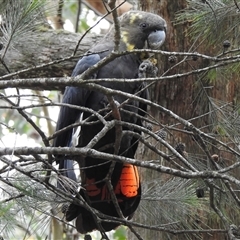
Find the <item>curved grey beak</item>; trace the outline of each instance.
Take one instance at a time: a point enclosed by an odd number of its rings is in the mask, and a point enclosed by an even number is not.
[[[164,43],[166,36],[166,34],[164,30],[159,30],[155,31],[149,34],[147,41],[148,43],[148,47],[151,49],[157,49]]]

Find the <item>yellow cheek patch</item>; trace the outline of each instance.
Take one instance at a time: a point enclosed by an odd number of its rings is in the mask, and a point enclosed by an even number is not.
[[[136,19],[141,19],[143,17],[142,14],[138,13],[132,13],[130,17],[130,24],[133,24],[134,23]]]
[[[126,43],[127,49],[127,51],[130,51],[134,49],[134,45],[132,44]]]
[[[129,42],[128,32],[124,31],[122,31],[121,34],[121,38],[123,42],[124,42],[126,46],[126,50],[129,51],[134,49],[135,45],[130,43]]]

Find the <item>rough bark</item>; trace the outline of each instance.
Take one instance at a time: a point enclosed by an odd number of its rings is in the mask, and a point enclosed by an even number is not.
[[[189,119],[195,116],[197,116],[207,111],[208,106],[207,101],[200,104],[196,99],[197,94],[199,90],[199,86],[196,84],[198,76],[188,76],[187,78],[181,79],[166,80],[155,84],[151,91],[151,100],[169,109],[185,119]],[[185,0],[175,1],[159,0],[161,1],[140,0],[140,9],[158,14],[164,18],[167,22],[168,27],[166,40],[161,50],[188,52],[191,46],[190,40],[187,36],[187,25],[174,25],[175,14],[186,7],[187,1]],[[141,235],[142,239],[186,239],[186,236],[182,235],[177,236],[171,235],[170,238],[165,238],[163,233],[144,229],[137,229],[138,233]],[[143,182],[154,180],[152,179],[168,178],[168,176],[151,170],[141,169],[141,177]],[[165,114],[154,109],[150,109],[149,113],[163,124],[170,125],[173,123],[173,119],[171,119]],[[144,160],[151,159],[156,159],[156,155],[149,149],[143,146],[139,148],[137,157]],[[168,60],[168,55],[159,59],[158,65],[161,75],[173,65]],[[184,136],[176,133],[174,137],[176,141],[187,143],[187,150],[191,149],[191,152],[194,152],[193,146],[189,138],[184,138]],[[190,64],[182,64],[180,67],[168,72],[168,75],[185,72],[190,69]],[[143,221],[146,217],[142,212],[138,211],[134,218],[135,221],[143,223]],[[198,62],[191,61],[191,67],[205,66],[209,63],[202,61]],[[213,234],[210,239],[219,239],[223,237],[223,235]],[[216,96],[218,94],[216,89],[208,93],[212,96]],[[221,86],[221,96],[226,90],[226,85]],[[154,132],[160,129],[160,126],[153,126],[153,130]],[[129,239],[136,239],[136,237],[131,233],[129,233]],[[202,122],[194,121],[195,126],[202,125]],[[204,54],[204,49],[194,49],[194,51],[198,51]],[[203,239],[209,239],[209,235],[202,234]],[[213,223],[209,226],[220,227],[218,223],[216,224]],[[230,98],[226,96],[227,100],[234,99],[234,94]],[[161,224],[156,221],[156,225]],[[181,59],[177,59],[177,63]],[[191,239],[195,239],[193,236]]]
[[[26,44],[26,39],[22,39],[15,44],[14,47],[7,51],[4,61],[8,68],[10,69],[11,73],[43,64],[46,64],[53,61],[66,58],[72,56],[75,48],[82,35],[65,31],[45,30],[47,31],[43,31],[33,32],[34,38],[29,37]],[[94,44],[102,37],[101,35],[91,34],[87,34],[82,40],[77,52],[76,56],[66,61],[36,70],[30,71],[19,75],[20,78],[45,77],[59,77],[67,75],[68,76],[70,75],[75,65],[79,58],[79,56],[83,54]],[[0,64],[0,77],[8,74],[3,64]]]

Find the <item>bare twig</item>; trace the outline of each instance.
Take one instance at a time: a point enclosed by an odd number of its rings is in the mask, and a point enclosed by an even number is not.
[[[34,147],[36,148],[28,147],[30,148],[22,147],[18,147],[14,148],[0,148],[0,155],[11,155],[14,150],[14,155],[46,154],[63,155],[63,154],[75,156],[73,155],[81,155],[85,157],[89,156],[95,158],[99,158],[108,160],[117,161],[123,163],[129,163],[129,164],[155,170],[159,172],[165,173],[180,177],[193,179],[200,178],[207,178],[224,179],[236,184],[240,184],[240,180],[238,180],[234,177],[226,174],[219,173],[219,171],[214,171],[210,170],[194,172],[190,171],[186,172],[163,166],[160,164],[153,163],[148,161],[143,161],[124,157],[100,152],[94,149],[84,148],[52,147]]]

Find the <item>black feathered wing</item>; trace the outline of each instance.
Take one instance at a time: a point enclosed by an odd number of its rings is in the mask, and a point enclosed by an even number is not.
[[[88,97],[91,91],[87,89],[75,87],[67,87],[65,90],[62,102],[64,104],[68,104],[69,106],[62,106],[60,110],[58,119],[56,127],[56,131],[58,131],[73,124],[78,121],[82,112],[81,110],[70,106],[70,105],[80,106],[84,107]],[[75,67],[71,76],[74,77],[81,74],[85,71],[90,67],[96,64],[100,60],[100,56],[97,54],[92,54],[84,57],[80,59]],[[73,169],[73,161],[68,159],[64,156],[58,156],[57,164],[59,162],[59,168],[64,176],[76,181],[76,176]],[[71,128],[58,135],[54,140],[53,146],[58,147],[72,146],[72,139],[74,130]]]
[[[91,206],[104,214],[117,217],[118,213],[111,199],[110,194],[105,181],[104,181],[110,168],[111,162],[100,158],[85,157],[87,158],[77,160],[82,170],[82,184],[85,190],[81,189],[80,194]],[[92,91],[82,88],[72,87],[68,87],[65,92],[63,99],[63,103],[73,104],[79,106],[83,106],[97,112],[101,110],[101,115],[105,115],[102,109],[108,109],[106,113],[109,113],[108,100],[103,93],[96,91]],[[104,78],[125,78],[129,79],[138,77],[139,58],[135,55],[126,55],[116,59],[101,68],[94,77],[99,79]],[[136,209],[140,201],[141,191],[141,185],[138,178],[138,185],[135,196],[129,197],[123,194],[122,188],[118,189],[119,185],[119,180],[123,173],[123,163],[116,163],[111,176],[111,182],[116,196],[119,202],[119,206],[124,216],[130,218]],[[66,220],[69,221],[77,217],[76,226],[79,232],[84,233],[99,228],[93,217],[92,213],[81,206],[72,203],[69,207],[66,213]],[[141,120],[128,113],[132,112],[143,116],[147,106],[141,104],[137,101],[131,100],[123,107],[129,112],[126,113],[120,109],[122,121],[141,125]],[[76,122],[79,118],[82,112],[81,110],[63,106],[60,111],[59,118],[57,125],[57,131]],[[80,147],[86,146],[97,133],[101,131],[103,124],[93,117],[93,121],[98,122],[94,125],[86,125],[82,126],[78,145]],[[130,83],[118,82],[98,82],[104,87],[115,89],[127,93],[134,94],[142,89],[142,84],[137,82]],[[137,147],[137,139],[130,135],[123,136],[121,143],[119,154],[128,157],[133,158]],[[113,148],[115,140],[115,129],[110,129],[102,139],[95,144],[94,148],[101,151],[104,148],[103,152],[113,154]],[[73,75],[77,75],[91,66],[92,63],[96,63],[100,57],[93,56],[92,58],[87,57],[80,60],[73,71]],[[58,136],[55,142],[55,146],[72,146],[72,140],[73,130],[70,129]],[[108,231],[120,225],[102,222],[101,224],[104,230]],[[70,161],[66,157],[59,161],[60,166],[73,168]],[[115,95],[114,98],[119,104],[127,100],[125,96]],[[62,171],[65,176],[72,176],[71,169]],[[83,111],[83,119],[87,118],[92,114]],[[145,98],[145,91],[140,95]],[[112,120],[111,115],[105,120]],[[105,54],[101,54],[102,59]]]

